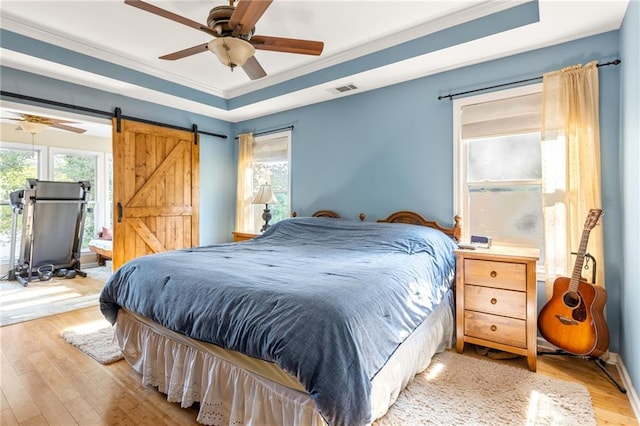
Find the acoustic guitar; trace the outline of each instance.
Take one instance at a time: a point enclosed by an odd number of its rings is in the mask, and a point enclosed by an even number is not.
[[[578,253],[571,278],[559,277],[554,282],[552,296],[539,313],[538,326],[541,335],[549,342],[567,352],[576,355],[598,357],[607,351],[609,344],[609,332],[603,313],[607,298],[606,291],[601,287],[588,283],[581,276],[589,233],[597,223],[602,213],[602,209],[591,209],[585,222]]]

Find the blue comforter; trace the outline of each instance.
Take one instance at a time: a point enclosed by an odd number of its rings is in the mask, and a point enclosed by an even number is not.
[[[412,225],[364,222],[325,218],[297,218],[281,221],[257,238],[241,243],[215,245],[156,254],[134,259],[118,269],[107,283],[100,297],[101,311],[111,323],[115,323],[118,309],[122,307],[151,319],[165,327],[196,339],[209,342],[275,363],[298,379],[314,399],[325,420],[334,425],[361,425],[370,421],[371,380],[403,341],[432,311],[452,285],[455,268],[454,241],[435,229]]]

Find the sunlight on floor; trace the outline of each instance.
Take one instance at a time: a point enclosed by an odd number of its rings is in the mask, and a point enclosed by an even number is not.
[[[49,288],[34,289],[30,289],[23,291],[21,289],[13,291],[5,291],[2,295],[0,299],[3,304],[18,301],[35,297],[39,297],[62,292],[67,291],[68,287],[47,287]]]
[[[111,327],[111,324],[105,319],[103,320],[98,320],[85,323],[76,326],[65,328],[62,332],[70,331],[74,332],[78,334],[89,334],[97,331],[106,327]]]
[[[527,410],[527,425],[533,426],[539,424],[539,413],[544,413],[546,419],[552,418],[556,418],[557,416],[553,414],[556,410],[553,399],[546,395],[533,389],[530,395],[529,404]]]
[[[425,378],[430,381],[435,379],[443,372],[444,368],[445,367],[443,363],[436,362],[431,366],[428,374]]]
[[[2,296],[2,302],[0,306],[0,311],[4,311],[6,312],[27,307],[45,305],[54,302],[80,297],[81,294],[65,286],[60,286],[23,293],[6,297]]]

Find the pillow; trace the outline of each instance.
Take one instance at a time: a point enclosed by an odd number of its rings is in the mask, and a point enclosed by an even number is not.
[[[103,240],[112,240],[113,238],[111,229],[106,227],[102,227],[102,230],[99,238]]]

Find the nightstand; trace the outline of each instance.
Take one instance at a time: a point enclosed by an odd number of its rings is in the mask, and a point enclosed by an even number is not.
[[[254,238],[260,234],[258,234],[245,232],[232,231],[233,236],[233,240],[234,242],[238,242],[248,240]]]
[[[495,247],[488,249],[456,249],[456,283],[457,351],[462,352],[466,342],[526,356],[530,371],[536,371],[537,339],[537,296],[536,263],[539,257],[539,249],[507,247]]]

